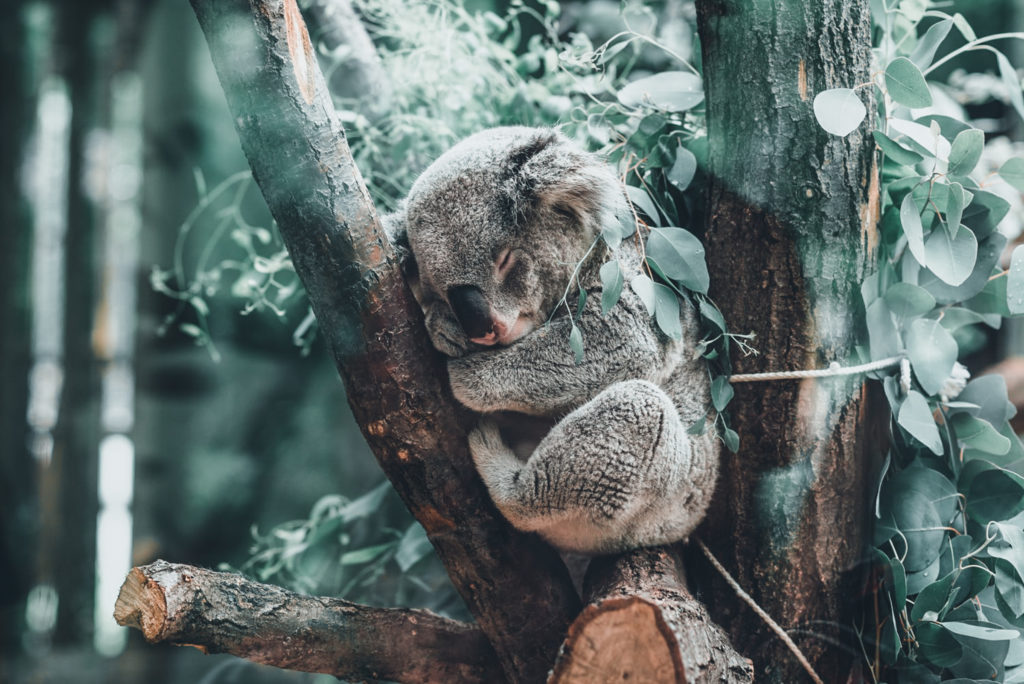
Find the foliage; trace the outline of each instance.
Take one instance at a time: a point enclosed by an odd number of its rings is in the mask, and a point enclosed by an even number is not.
[[[451,588],[446,573],[435,555],[423,528],[409,517],[390,484],[384,482],[353,501],[341,495],[326,496],[315,504],[308,519],[283,523],[262,534],[253,528],[254,545],[251,557],[239,570],[263,582],[274,581],[302,592],[336,596],[369,605],[416,605],[459,618],[467,617],[465,608]]]
[[[890,444],[876,499],[874,540],[877,572],[872,614],[861,631],[865,659],[875,681],[902,682],[1024,680],[1024,506],[1024,449],[1007,422],[1014,412],[1001,376],[984,376],[973,380],[959,393],[957,359],[969,350],[979,327],[999,328],[1003,317],[1024,313],[1024,247],[1015,249],[1009,269],[999,267],[1007,238],[996,229],[1011,207],[991,186],[1003,181],[1022,191],[1024,159],[1013,158],[1001,166],[997,179],[975,171],[985,152],[985,135],[954,107],[920,110],[949,99],[947,88],[926,80],[941,65],[971,50],[992,52],[1010,105],[1024,117],[1020,81],[1004,55],[989,44],[998,38],[1024,38],[1024,33],[977,38],[963,17],[932,10],[924,0],[877,1],[873,6],[878,46],[875,51],[879,74],[872,83],[825,91],[815,96],[814,112],[824,130],[842,136],[857,129],[868,113],[857,93],[874,88],[878,104],[872,126],[881,162],[882,200],[877,272],[862,283],[869,338],[864,355],[876,360],[901,353],[907,360],[902,370],[881,377],[892,415]],[[966,44],[934,59],[954,28]]]

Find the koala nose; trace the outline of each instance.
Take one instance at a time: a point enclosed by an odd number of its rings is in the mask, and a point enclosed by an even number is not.
[[[494,325],[490,311],[490,306],[483,294],[481,289],[472,285],[458,285],[448,289],[448,300],[462,329],[470,339],[483,338],[493,332]]]

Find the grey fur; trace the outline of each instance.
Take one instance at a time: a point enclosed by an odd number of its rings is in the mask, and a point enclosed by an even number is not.
[[[433,346],[449,356],[449,378],[456,399],[483,416],[469,439],[475,463],[497,506],[515,527],[538,532],[559,549],[587,553],[605,553],[685,539],[702,519],[714,489],[718,468],[718,445],[711,429],[696,437],[686,431],[710,411],[707,369],[694,351],[698,328],[692,306],[682,305],[683,339],[673,342],[659,331],[637,295],[626,285],[619,303],[606,315],[601,315],[599,267],[609,255],[600,241],[581,269],[581,281],[589,296],[577,322],[585,344],[584,362],[576,365],[568,341],[571,324],[563,309],[555,311],[576,264],[582,260],[605,224],[628,210],[615,173],[602,161],[578,148],[562,135],[546,129],[497,128],[471,136],[441,156],[415,183],[403,210],[386,218],[386,225],[399,246],[407,245],[407,273],[425,316]],[[450,287],[471,284],[480,288],[498,320],[515,321],[508,338],[491,348],[468,340],[445,297]],[[556,424],[523,462],[504,438],[494,418],[510,411],[548,419]],[[619,260],[627,284],[640,270],[641,260],[630,239],[610,255]],[[501,277],[495,263],[506,248],[513,248],[514,265]]]

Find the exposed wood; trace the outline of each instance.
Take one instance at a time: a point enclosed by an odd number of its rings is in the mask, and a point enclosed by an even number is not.
[[[775,2],[697,0],[706,92],[710,175],[707,246],[712,295],[735,332],[754,332],[760,356],[734,359],[736,373],[815,368],[850,360],[863,313],[858,284],[873,268],[878,202],[878,182],[867,123],[845,139],[828,135],[815,122],[812,103],[817,92],[833,87],[853,87],[870,81],[870,26],[867,0],[782,0]],[[850,627],[862,576],[858,565],[865,539],[877,438],[866,433],[868,404],[862,377],[840,379],[755,383],[738,386],[729,411],[742,441],[738,455],[724,453],[719,490],[700,535],[753,598],[789,632],[825,681],[845,681],[856,668],[857,643]],[[807,682],[799,663],[705,563],[697,565],[714,588],[708,603],[717,622],[727,627],[737,648],[754,659],[758,682]],[[871,89],[858,90],[869,99]]]
[[[448,388],[443,360],[430,346],[419,311],[405,283],[337,120],[295,0],[190,0],[206,36],[247,158],[283,237],[345,384],[352,410],[380,464],[410,510],[423,525],[453,581],[496,650],[506,676],[513,681],[542,681],[580,604],[563,563],[551,549],[511,528],[494,508],[474,469],[464,438],[472,417],[457,408]]]
[[[704,606],[690,594],[682,580],[682,566],[674,549],[641,549],[621,556],[595,559],[588,573],[585,588],[588,604],[572,626],[550,680],[551,684],[623,682],[715,682],[740,684],[753,681],[753,665],[733,649],[726,634],[712,622]]]
[[[114,610],[117,623],[139,629],[150,643],[166,642],[194,646],[206,653],[227,653],[277,667],[329,674],[345,680],[391,680],[399,682],[498,682],[502,677],[496,658],[486,638],[478,628],[424,611],[367,607],[332,598],[306,596],[249,580],[240,575],[216,572],[190,566],[161,561],[132,569],[122,587]]]

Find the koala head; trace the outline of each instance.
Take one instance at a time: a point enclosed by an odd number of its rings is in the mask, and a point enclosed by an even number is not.
[[[479,348],[511,344],[545,322],[561,299],[574,269],[608,221],[617,221],[616,214],[625,205],[621,189],[612,168],[553,130],[509,127],[483,131],[459,143],[433,163],[416,181],[406,201],[402,218],[411,254],[406,271],[426,318],[427,328],[435,347],[450,356],[459,356]]]

